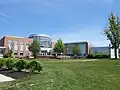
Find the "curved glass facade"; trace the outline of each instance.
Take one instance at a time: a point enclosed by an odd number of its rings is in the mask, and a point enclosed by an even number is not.
[[[36,40],[39,40],[40,42],[40,47],[47,48],[52,48],[52,41],[50,37],[46,35],[41,35],[33,34],[28,37]]]

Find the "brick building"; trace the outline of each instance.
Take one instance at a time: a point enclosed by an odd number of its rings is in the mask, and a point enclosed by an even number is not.
[[[52,47],[53,49],[56,44],[56,42],[52,42]]]
[[[6,47],[5,51],[4,52],[5,55],[8,51],[8,49],[13,51],[13,56],[16,57],[23,57],[27,56],[29,51],[28,48],[29,44],[30,44],[34,41],[31,39],[22,37],[8,36],[4,36],[0,41],[0,46]]]

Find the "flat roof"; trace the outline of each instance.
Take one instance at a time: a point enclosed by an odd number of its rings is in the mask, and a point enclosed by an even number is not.
[[[82,41],[84,42],[73,42],[63,43],[66,44],[78,44],[89,43],[86,41]]]
[[[40,36],[43,37],[41,36],[46,37],[51,38],[51,37],[45,34],[30,34],[29,37],[34,36]]]
[[[5,35],[5,37],[9,37],[20,38],[25,38],[25,37],[13,36]]]
[[[7,37],[18,38],[30,39],[31,38],[24,37],[14,36],[10,36],[6,35],[3,37]]]

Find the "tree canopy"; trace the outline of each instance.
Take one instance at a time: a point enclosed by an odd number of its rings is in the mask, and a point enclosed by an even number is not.
[[[60,39],[58,40],[57,41],[57,42],[54,48],[54,52],[60,53],[59,54],[64,52],[64,48],[65,48],[63,41]]]
[[[35,59],[36,57],[40,51],[40,41],[36,40],[33,40],[33,42],[30,46],[29,48],[32,53],[34,57]]]
[[[120,22],[118,17],[116,17],[112,12],[109,18],[109,25],[107,29],[105,30],[105,34],[110,41],[112,46],[111,48],[115,49],[114,50],[115,55],[115,59],[117,59],[117,49],[119,48],[120,42]]]
[[[72,47],[72,51],[74,55],[79,55],[80,53],[80,47],[77,45],[75,45]]]

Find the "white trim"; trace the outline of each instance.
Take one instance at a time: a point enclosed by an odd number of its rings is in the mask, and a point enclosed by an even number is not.
[[[23,37],[15,36],[11,36],[5,35],[5,37],[9,37],[16,38],[24,38],[28,39],[30,38]]]
[[[4,47],[0,46],[0,49],[5,49],[7,47]]]

